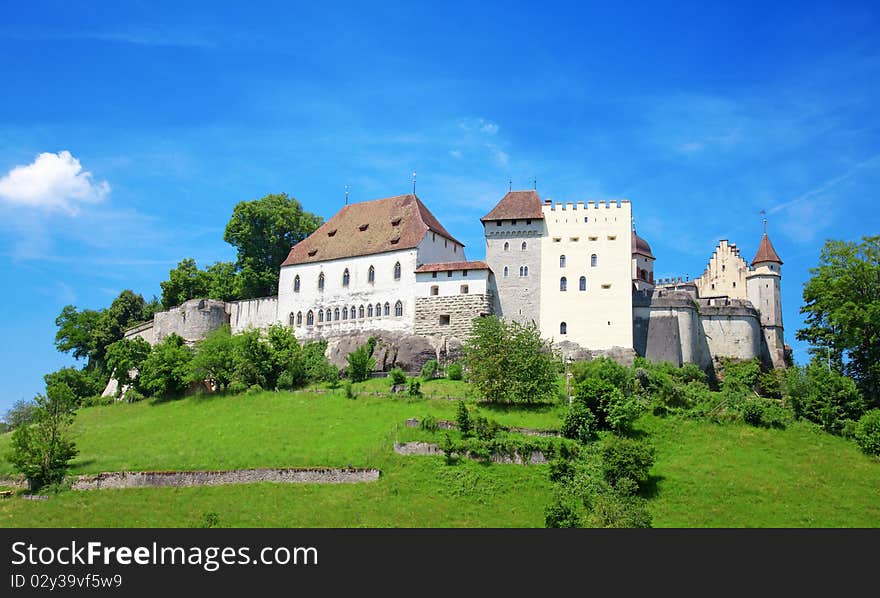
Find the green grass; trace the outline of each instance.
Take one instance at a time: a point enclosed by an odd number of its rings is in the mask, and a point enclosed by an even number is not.
[[[338,391],[329,393],[265,393],[237,396],[200,396],[162,404],[138,403],[83,409],[77,415],[73,431],[80,453],[73,465],[73,474],[123,470],[202,469],[284,466],[373,466],[382,470],[380,481],[362,484],[257,484],[234,486],[63,492],[46,501],[0,500],[0,527],[198,526],[207,512],[217,512],[222,526],[313,527],[540,527],[553,491],[547,477],[547,466],[485,465],[465,460],[449,467],[442,457],[403,457],[392,452],[393,441],[417,438],[439,441],[442,436],[402,427],[407,417],[455,419],[456,401],[361,396],[351,401]],[[650,504],[656,527],[880,527],[880,462],[861,454],[854,443],[797,423],[784,430],[764,430],[742,425],[646,416],[638,424],[658,448]],[[521,408],[478,405],[468,402],[477,412],[507,425],[543,428],[558,428],[562,410],[558,405]],[[10,434],[0,436],[0,454],[7,453]],[[0,461],[0,474],[12,473],[9,464]]]

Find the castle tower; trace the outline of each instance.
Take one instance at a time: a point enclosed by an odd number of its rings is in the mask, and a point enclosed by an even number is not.
[[[766,220],[765,231],[751,265],[752,269],[747,275],[747,294],[750,301],[760,312],[760,321],[766,348],[766,357],[773,367],[785,367],[785,357],[781,300],[781,267],[783,263],[776,252],[766,233]]]
[[[654,278],[653,274],[655,257],[653,255],[649,244],[635,232],[633,228],[631,236],[632,274],[633,288],[638,291],[647,290],[653,290],[654,286]]]
[[[544,230],[544,217],[542,211],[542,202],[536,191],[509,191],[490,212],[482,218],[486,243],[486,262],[493,272],[496,286],[495,313],[507,320],[527,324],[532,322],[540,326],[541,247]]]

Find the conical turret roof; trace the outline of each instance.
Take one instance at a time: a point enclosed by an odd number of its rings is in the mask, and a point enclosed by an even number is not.
[[[758,263],[767,262],[774,262],[780,264],[784,264],[776,252],[766,233],[764,233],[755,256],[751,263],[752,267]]]

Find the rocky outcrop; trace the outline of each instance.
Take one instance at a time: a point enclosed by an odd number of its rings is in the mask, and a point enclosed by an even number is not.
[[[441,352],[448,353],[448,342],[430,337],[384,331],[363,331],[328,338],[327,356],[331,363],[338,368],[345,368],[347,364],[347,356],[361,346],[367,343],[371,336],[377,339],[373,354],[376,363],[375,371],[388,371],[397,367],[409,372],[419,371],[426,361],[442,358]],[[460,343],[455,343],[455,350],[460,351]]]
[[[570,341],[564,341],[555,345],[555,348],[561,351],[563,357],[576,361],[592,360],[601,357],[606,357],[611,359],[620,364],[628,367],[632,365],[637,354],[634,349],[625,347],[613,347],[609,349],[599,350],[588,349]]]

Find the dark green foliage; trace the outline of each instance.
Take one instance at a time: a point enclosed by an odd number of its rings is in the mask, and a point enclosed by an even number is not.
[[[480,440],[486,441],[493,439],[502,428],[495,420],[491,420],[482,416],[477,416],[472,419],[472,427],[474,435]]]
[[[349,378],[343,381],[343,388],[346,398],[351,399],[356,399],[357,395],[353,389],[352,382]]]
[[[865,453],[875,455],[880,455],[880,409],[872,409],[866,413],[861,417],[856,425],[854,434],[856,442]]]
[[[44,380],[47,387],[59,384],[66,384],[73,392],[79,401],[85,398],[100,394],[104,389],[108,381],[106,376],[99,371],[86,369],[79,369],[71,367],[65,367],[51,373],[44,375]],[[149,345],[147,345],[147,352],[149,349]]]
[[[738,361],[730,359],[722,359],[723,369],[722,390],[728,393],[753,396],[757,388],[758,379],[761,374],[760,363],[757,359]]]
[[[600,429],[610,429],[622,434],[631,429],[632,425],[643,411],[643,403],[638,397],[631,395],[626,397],[619,387],[613,385],[605,379],[597,377],[589,377],[575,383],[574,394],[575,402],[580,402],[594,414],[596,419],[596,426]]]
[[[546,508],[545,515],[545,526],[548,528],[577,528],[581,527],[577,506],[560,500],[558,500]]]
[[[749,424],[757,427],[763,425],[764,421],[764,415],[765,407],[764,402],[756,398],[757,399],[749,399],[745,401],[741,409],[743,420],[744,421]]]
[[[191,376],[190,368],[193,352],[184,342],[182,338],[175,334],[171,334],[152,348],[150,353],[141,365],[141,369],[137,381],[137,388],[146,394],[162,399],[170,399],[182,396],[186,389]]]
[[[142,400],[146,397],[140,392],[135,388],[130,388],[125,391],[123,396],[123,400],[128,403],[133,403]]]
[[[113,343],[107,348],[106,357],[107,368],[118,381],[117,398],[124,388],[134,384],[143,363],[151,352],[151,348],[148,342],[139,337],[121,339]],[[88,394],[95,394],[94,391]]]
[[[583,402],[577,401],[572,403],[566,413],[560,430],[564,437],[580,441],[584,443],[589,442],[595,429],[596,418],[590,409]]]
[[[439,429],[437,421],[434,417],[430,415],[426,415],[420,419],[419,424],[419,429],[430,432],[435,432]]]
[[[398,385],[405,384],[407,379],[406,373],[399,367],[396,367],[389,371],[389,378],[392,385]]]
[[[465,362],[470,382],[476,391],[487,401],[513,403],[531,403],[551,400],[556,393],[556,370],[550,344],[542,339],[535,324],[524,326],[514,322],[507,322],[493,316],[477,318],[473,321],[471,336],[464,346]]]
[[[247,330],[235,336],[233,359],[235,380],[243,384],[247,387],[257,384],[263,387],[267,387],[270,379],[274,374],[272,346],[262,340],[259,330]]]
[[[370,342],[360,347],[348,355],[347,359],[348,363],[347,374],[349,379],[353,382],[360,382],[368,380],[371,373],[374,368],[376,363],[372,356],[373,348],[375,344],[375,340],[371,337]]]
[[[241,394],[246,392],[248,388],[247,384],[238,380],[232,380],[227,387],[227,392],[233,394]]]
[[[191,373],[190,380],[195,381],[209,381],[214,383],[220,390],[227,389],[235,376],[235,351],[236,337],[232,336],[229,325],[225,325],[220,328],[208,334],[205,339],[197,343],[194,356],[191,365]]]
[[[426,361],[421,370],[420,374],[424,381],[428,381],[433,379],[436,377],[439,370],[439,363],[435,358],[430,360]]]
[[[454,464],[456,457],[456,444],[449,435],[448,431],[444,436],[439,445],[440,449],[443,451],[447,464]]]
[[[785,393],[795,416],[815,422],[831,433],[840,434],[847,420],[858,420],[865,411],[866,405],[854,381],[850,378],[840,374],[820,361],[815,360],[804,368],[794,367],[790,368],[785,383]]]
[[[301,357],[304,363],[304,367],[306,378],[309,382],[331,382],[338,381],[339,377],[339,370],[329,362],[326,356],[327,341],[322,340],[318,341],[310,341],[303,344],[301,353]]]
[[[241,277],[241,299],[277,295],[278,273],[279,267],[289,253],[291,248],[317,229],[323,221],[320,217],[305,211],[297,200],[282,194],[269,194],[258,200],[238,202],[225,229],[224,240],[237,248],[237,260],[236,265]]]
[[[804,327],[796,332],[797,338],[810,343],[815,356],[829,362],[833,370],[851,376],[864,396],[872,406],[880,406],[880,236],[862,237],[861,242],[828,240],[822,249],[819,266],[811,270],[812,278],[804,285],[802,314],[806,314]]]
[[[12,449],[7,457],[17,471],[25,476],[32,490],[61,482],[68,468],[69,463],[77,453],[75,445],[67,436],[78,401],[72,390],[64,383],[48,386],[45,395],[38,395],[34,400],[36,407],[32,424],[18,426],[13,433],[11,444]]]
[[[571,460],[566,458],[557,458],[549,462],[549,478],[551,482],[558,483],[571,480],[575,473],[575,468]]]
[[[22,426],[30,425],[35,419],[38,407],[36,403],[32,400],[27,400],[21,399],[14,403],[4,416],[4,421],[12,430]]]
[[[649,471],[654,463],[654,448],[646,442],[629,438],[614,436],[610,436],[602,443],[601,452],[602,469],[604,477],[613,487],[622,479],[627,478],[637,483],[643,483],[648,479]]]
[[[458,363],[453,363],[447,366],[446,371],[447,377],[451,380],[462,380],[463,376],[462,366]]]
[[[631,390],[631,383],[633,376],[632,370],[606,357],[600,357],[592,360],[576,362],[572,367],[573,378],[577,382],[582,382],[588,380],[599,380],[617,389],[624,394],[629,394]]]
[[[469,436],[472,430],[472,426],[468,409],[464,401],[458,401],[457,408],[457,413],[456,420],[458,429],[464,437]]]
[[[169,279],[160,283],[162,290],[161,307],[166,310],[192,299],[214,299],[224,301],[230,301],[239,298],[239,283],[234,265],[230,262],[216,262],[204,270],[199,270],[193,258],[187,258],[180,261],[175,268],[169,272]]]
[[[264,388],[273,389],[277,388],[288,389],[298,388],[306,383],[306,372],[305,363],[302,357],[302,348],[295,337],[292,328],[278,324],[271,325],[266,334],[266,340],[270,348],[271,364],[266,380],[262,385]]]
[[[604,528],[652,528],[652,518],[645,499],[630,491],[629,487],[634,485],[629,479],[622,479],[615,488],[596,493],[592,501],[592,510],[587,520],[591,527]],[[627,488],[621,491],[621,487]]]
[[[414,397],[421,397],[422,393],[420,388],[421,384],[418,379],[412,378],[409,382],[408,388],[408,392],[409,396]]]
[[[203,519],[197,527],[202,528],[215,528],[220,527],[220,523],[219,516],[216,512],[212,511],[203,514]]]

